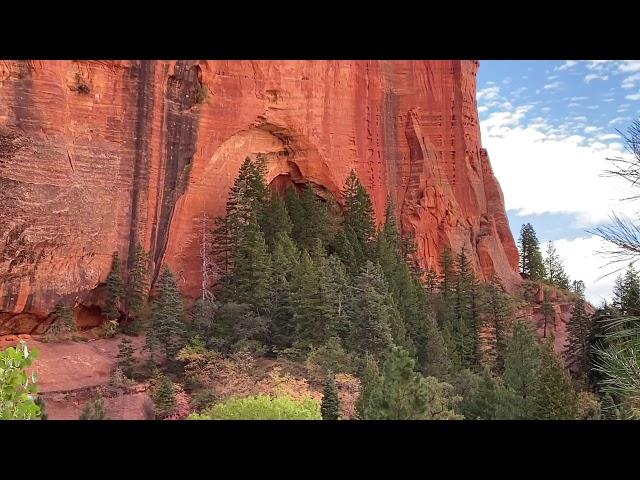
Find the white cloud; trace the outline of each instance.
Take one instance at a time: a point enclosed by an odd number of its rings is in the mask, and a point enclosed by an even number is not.
[[[492,86],[478,91],[477,96],[478,103],[482,100],[490,100],[497,99],[500,91],[500,87],[496,86]]]
[[[482,106],[478,107],[478,112],[481,113],[482,113],[488,110],[488,107],[486,106]]]
[[[586,133],[589,134],[594,133],[600,130],[601,130],[601,128],[593,126],[589,126],[584,129],[585,134]]]
[[[553,69],[556,71],[560,71],[569,69],[573,67],[579,63],[577,61],[569,60],[562,65]]]
[[[512,80],[511,77],[507,77],[501,82],[506,85],[510,84]]]
[[[636,94],[634,94],[626,95],[625,98],[629,100],[635,101],[640,100],[640,92]]]
[[[516,210],[523,214],[567,213],[576,215],[581,227],[590,226],[608,220],[611,210],[620,207],[619,199],[626,195],[627,185],[619,179],[602,177],[602,172],[611,166],[606,159],[624,154],[620,144],[606,144],[590,135],[598,131],[580,122],[587,122],[587,116],[574,117],[552,128],[540,118],[525,121],[524,110],[519,107],[513,112],[494,112],[485,120],[481,122],[482,143],[490,153],[495,174],[501,183],[507,208]],[[523,168],[527,169],[525,182],[522,176]],[[577,134],[583,132],[589,136]]]
[[[607,98],[602,101],[607,102],[612,102],[616,100],[613,98]]]
[[[558,81],[557,81],[544,85],[543,89],[544,88],[546,90],[555,90],[559,88],[562,84],[562,82]]]
[[[551,110],[551,107],[545,107],[541,108],[541,111],[547,112]]]
[[[640,72],[629,76],[624,79],[621,86],[625,89],[630,89],[635,87],[636,83],[640,82]]]
[[[616,134],[605,134],[597,137],[598,140],[602,141],[618,139],[620,138],[620,135]]]
[[[573,102],[567,105],[568,108],[577,107],[581,106],[581,104]]]
[[[556,75],[552,75],[554,76],[550,76],[549,75],[548,80],[552,81],[550,80],[554,80],[558,78],[560,78]]]
[[[587,68],[590,70],[601,71],[606,69],[615,61],[607,60],[590,60],[587,64]]]
[[[590,97],[583,96],[580,96],[576,97],[565,97],[564,100],[579,101],[588,100],[589,98]]]
[[[585,83],[590,83],[590,81],[598,79],[599,80],[607,80],[609,76],[605,75],[602,75],[593,73],[585,76],[584,79]]]
[[[598,105],[591,105],[587,107],[588,109],[593,110],[599,109],[601,107]]]
[[[627,60],[623,62],[618,66],[618,70],[625,73],[632,72],[640,71],[640,60]]]
[[[604,300],[610,300],[616,275],[606,275],[620,267],[606,266],[608,259],[597,252],[607,250],[608,244],[596,235],[572,239],[561,239],[553,241],[557,252],[563,260],[565,270],[572,280],[581,280],[585,282],[585,295],[588,300],[597,307]],[[547,241],[541,244],[541,250],[545,253],[547,246]]]
[[[614,125],[614,124],[630,120],[630,118],[628,117],[616,117],[608,122],[609,125]]]

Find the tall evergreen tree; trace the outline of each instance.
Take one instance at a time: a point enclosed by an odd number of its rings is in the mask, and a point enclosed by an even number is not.
[[[122,371],[125,376],[130,376],[134,361],[133,354],[134,356],[134,349],[131,342],[129,338],[125,336],[122,339],[119,345],[118,353],[117,358],[117,367]]]
[[[148,256],[140,243],[137,243],[134,249],[133,257],[130,269],[128,273],[127,292],[127,313],[137,319],[142,317],[147,303],[149,290]]]
[[[479,365],[480,356],[479,343],[479,335],[480,321],[478,313],[477,296],[478,285],[472,268],[463,248],[458,256],[456,281],[454,288],[454,309],[453,336],[457,357],[461,367],[466,368]]]
[[[120,262],[117,251],[114,251],[112,258],[111,269],[106,279],[107,291],[107,297],[104,311],[107,318],[114,321],[120,317],[119,306],[121,300],[123,300],[125,295]]]
[[[157,419],[162,419],[171,415],[175,412],[176,406],[175,392],[173,384],[170,378],[164,375],[160,375],[156,380],[156,384],[153,390],[152,397],[155,409],[155,415]]]
[[[521,272],[525,274],[532,280],[541,280],[546,277],[544,265],[539,245],[539,241],[531,224],[529,223],[522,226],[518,242],[518,246],[520,251],[520,262]]]
[[[73,311],[66,304],[59,302],[61,303],[56,304],[53,314],[53,320],[47,331],[47,336],[54,337],[54,338],[60,335],[77,331],[77,327],[74,318]]]
[[[580,282],[577,287],[575,302],[571,317],[567,326],[567,340],[565,353],[568,363],[576,378],[588,383],[588,376],[591,369],[591,361],[590,351],[592,335],[592,320],[591,316],[587,314],[584,296],[584,283]]]
[[[274,243],[272,256],[273,262],[273,277],[271,295],[272,296],[270,334],[270,344],[277,349],[282,349],[291,347],[295,339],[296,327],[294,316],[295,312],[292,302],[292,283],[295,273],[299,267],[300,254],[295,245],[286,232],[277,232]]]
[[[542,306],[543,322],[543,338],[547,338],[548,334],[551,330],[551,326],[555,324],[555,312],[552,303],[550,299],[550,293],[548,289],[544,289],[543,293],[544,297]]]
[[[489,282],[485,286],[484,292],[485,300],[483,303],[483,308],[485,316],[484,323],[485,327],[484,348],[488,366],[498,374],[502,374],[504,367],[504,361],[507,345],[507,337],[508,325],[511,313],[508,297],[503,291],[496,276],[494,274]]]
[[[378,360],[384,360],[393,345],[393,336],[391,328],[391,322],[393,313],[389,305],[387,288],[381,270],[371,262],[367,262],[358,276],[354,279],[353,288],[353,293],[348,306],[353,325],[349,341],[351,349],[361,354],[369,352]]]
[[[369,253],[369,247],[375,236],[375,215],[369,194],[361,183],[354,171],[352,170],[345,183],[343,191],[345,222],[345,228],[349,227],[353,233],[353,237],[349,240],[356,243],[366,255]],[[355,244],[353,248],[357,248]]]
[[[264,235],[267,244],[271,250],[273,250],[278,234],[289,236],[291,235],[293,226],[286,207],[284,199],[276,193],[272,192],[269,197],[269,199],[263,207],[260,219],[260,227]]]
[[[365,419],[366,412],[371,408],[370,405],[373,400],[373,394],[377,391],[382,380],[381,373],[376,359],[368,353],[361,357],[361,365],[359,375],[361,386],[358,398],[356,402],[356,410],[359,419]]]
[[[272,261],[263,235],[254,216],[239,231],[239,238],[234,257],[234,268],[226,283],[223,298],[230,301],[252,305],[259,314],[265,314],[269,311],[272,274]]]
[[[400,420],[443,419],[459,419],[464,418],[453,410],[458,400],[453,394],[453,387],[432,377],[425,378],[414,370],[415,364],[409,353],[398,347],[394,347],[384,367],[384,373],[380,382],[376,383],[368,402],[364,407],[364,418],[379,420],[387,419]]]
[[[540,360],[540,349],[537,341],[527,322],[522,320],[515,323],[511,337],[507,345],[503,378],[506,387],[512,390],[514,394],[513,404],[514,410],[511,418],[518,419],[535,419],[535,398],[537,377]]]
[[[553,347],[553,342],[552,338],[543,343],[539,371],[534,395],[535,399],[535,419],[564,420],[576,419],[577,411],[577,397],[570,380],[561,361],[555,353]]]
[[[552,285],[562,289],[569,290],[569,278],[564,269],[562,260],[558,254],[553,241],[549,241],[547,246],[546,255],[544,260],[545,272],[545,281]]]
[[[332,372],[327,372],[321,405],[321,414],[323,420],[339,420],[341,416],[340,405],[337,388],[335,382],[334,377]]]
[[[167,265],[163,270],[156,286],[157,294],[153,302],[153,308],[150,328],[147,334],[151,348],[157,346],[162,349],[167,359],[173,360],[178,352],[184,345],[184,309],[183,300],[178,288],[173,273]]]

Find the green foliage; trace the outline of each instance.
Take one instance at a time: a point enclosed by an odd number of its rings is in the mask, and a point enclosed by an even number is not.
[[[44,400],[42,396],[38,395],[35,399],[34,401],[40,410],[40,420],[48,420],[48,415],[46,411],[46,405]]]
[[[290,237],[292,233],[293,225],[288,213],[284,199],[279,195],[272,192],[268,200],[261,210],[260,227],[263,233],[266,242],[272,252],[278,236],[283,236]]]
[[[55,340],[68,333],[77,332],[77,327],[74,318],[73,311],[66,305],[62,303],[57,303],[53,313],[53,321],[46,333],[47,338]]]
[[[353,170],[345,181],[343,192],[345,221],[345,228],[350,228],[353,233],[353,237],[349,240],[355,241],[354,248],[361,248],[366,256],[369,252],[369,245],[374,240],[375,232],[375,217],[371,200],[366,190]]]
[[[345,351],[342,345],[340,338],[336,336],[331,336],[326,343],[317,348],[312,350],[307,357],[307,362],[320,367],[325,371],[331,371],[341,373],[353,373],[355,368],[355,360],[354,355]]]
[[[267,339],[269,326],[268,319],[257,314],[251,306],[246,304],[226,303],[220,306],[216,312],[211,332],[212,336],[206,339],[207,346],[219,352],[229,353],[244,349],[256,352],[262,352]]]
[[[157,294],[153,302],[153,308],[150,328],[146,335],[152,349],[158,347],[162,350],[168,360],[173,360],[184,344],[184,326],[183,322],[184,314],[183,300],[179,291],[172,272],[169,267],[164,267],[156,286]]]
[[[329,371],[326,376],[325,384],[323,394],[321,405],[321,414],[323,420],[339,420],[341,417],[340,403],[334,377],[331,371]]]
[[[85,402],[79,420],[108,420],[107,413],[103,398],[98,396],[92,400]]]
[[[466,419],[475,420],[494,420],[499,418],[499,414],[501,407],[504,403],[504,399],[506,391],[499,378],[494,378],[488,370],[485,370],[482,375],[474,373],[469,370],[464,370],[458,374],[455,382],[456,390],[462,397],[459,407],[459,411]]]
[[[119,345],[117,359],[117,366],[127,377],[131,376],[132,367],[134,366],[134,349],[131,340],[126,336],[122,338],[122,339]]]
[[[294,186],[287,191],[286,198],[286,206],[293,223],[293,227],[290,235],[300,249],[301,250],[313,251],[316,241],[319,240],[323,246],[327,244],[330,236],[329,225],[329,214],[325,204],[314,192],[310,186],[306,186],[303,191],[299,196]]]
[[[504,367],[504,361],[507,345],[507,328],[511,318],[512,310],[508,297],[502,290],[495,275],[494,275],[489,283],[485,284],[483,292],[484,299],[483,304],[485,334],[484,341],[485,363],[488,367],[498,374],[502,374]]]
[[[352,321],[352,327],[348,342],[352,350],[361,354],[369,351],[379,362],[384,360],[394,344],[391,326],[392,316],[398,314],[394,310],[394,306],[390,301],[390,296],[382,273],[379,267],[368,261],[353,282],[353,293],[347,304],[348,311]]]
[[[284,396],[273,397],[265,395],[258,395],[242,398],[236,398],[216,405],[201,414],[193,414],[188,419],[201,420],[318,420],[322,419],[319,405],[310,398],[300,401]]]
[[[565,352],[565,356],[576,378],[584,382],[588,381],[588,376],[591,369],[591,357],[590,353],[592,330],[592,318],[586,313],[586,303],[584,297],[584,285],[581,281],[576,292],[577,297],[575,301],[571,317],[567,326],[567,340]]]
[[[25,342],[21,342],[15,347],[10,347],[0,351],[0,420],[24,420],[39,419],[42,412],[35,399],[37,392],[37,380],[34,373],[29,374],[26,370],[30,367],[39,354],[37,350],[29,350]]]
[[[156,380],[152,393],[152,398],[154,405],[156,419],[163,419],[175,413],[176,405],[175,392],[173,384],[170,378],[161,374]]]
[[[511,404],[512,418],[517,419],[535,419],[535,399],[538,369],[540,362],[540,349],[534,334],[526,321],[517,321],[514,326],[512,335],[508,343],[505,358],[505,365],[503,379],[506,387],[513,392],[513,398],[509,399]]]
[[[149,290],[148,257],[141,244],[137,243],[134,249],[131,265],[128,274],[127,291],[126,295],[127,299],[127,308],[128,314],[139,320],[143,319],[147,303]]]
[[[575,419],[577,414],[577,398],[570,379],[560,359],[554,352],[552,339],[544,341],[541,351],[541,358],[535,391],[535,419],[564,420]]]
[[[414,370],[415,362],[405,350],[395,347],[385,365],[384,372],[382,379],[369,394],[369,398],[363,409],[364,419],[392,419],[396,420],[443,419],[462,419],[463,417],[454,411],[454,407],[461,399],[453,394],[454,386],[439,381],[433,377],[424,377]]]
[[[122,278],[121,267],[118,253],[116,250],[113,254],[111,268],[106,280],[107,292],[107,299],[106,299],[104,312],[106,317],[111,320],[119,319],[120,315],[119,307],[120,301],[124,299],[125,294],[124,285]]]
[[[545,281],[552,285],[565,290],[569,290],[570,283],[569,278],[564,269],[563,263],[556,250],[554,243],[550,241],[547,247],[546,256],[544,260],[545,274]]]
[[[546,278],[545,267],[539,245],[539,241],[531,224],[529,223],[522,226],[518,242],[518,246],[520,251],[520,262],[521,272],[525,274],[532,280],[542,280]]]

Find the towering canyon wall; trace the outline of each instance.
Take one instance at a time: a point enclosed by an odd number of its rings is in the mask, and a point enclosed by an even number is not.
[[[340,197],[340,188],[353,168],[370,192],[378,221],[382,221],[387,197],[392,198],[404,233],[414,232],[422,265],[438,267],[438,258],[444,247],[466,248],[479,275],[487,280],[494,272],[508,288],[519,283],[517,250],[508,225],[501,189],[492,172],[487,152],[481,146],[476,100],[477,61],[0,61],[0,325],[16,325],[26,316],[46,316],[59,299],[73,305],[97,303],[96,288],[106,279],[113,251],[128,260],[138,240],[151,253],[155,275],[165,262],[175,270],[183,294],[197,296],[201,285],[200,253],[203,220],[222,214],[228,190],[244,157],[263,153],[268,157],[268,181],[311,184],[319,194]]]

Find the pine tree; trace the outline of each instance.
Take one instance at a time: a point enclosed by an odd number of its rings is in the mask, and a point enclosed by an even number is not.
[[[55,338],[66,333],[71,333],[77,331],[77,327],[74,318],[73,311],[66,305],[62,303],[57,303],[53,313],[53,320],[47,331],[46,335],[50,337]]]
[[[292,289],[291,284],[295,272],[299,267],[299,252],[290,237],[284,232],[278,232],[275,237],[272,256],[273,262],[273,271],[271,307],[270,344],[278,350],[291,347],[295,339],[296,327],[294,316],[295,312],[292,303]]]
[[[131,267],[128,274],[127,291],[127,306],[128,314],[139,320],[144,316],[148,297],[149,287],[148,260],[148,256],[141,245],[137,243],[134,249]]]
[[[499,374],[503,373],[504,365],[504,361],[507,345],[507,336],[508,324],[511,314],[511,310],[508,297],[503,291],[496,276],[494,274],[489,283],[485,285],[484,296],[485,294],[484,309],[485,317],[484,321],[485,329],[484,346],[488,366],[494,371]]]
[[[111,320],[116,320],[120,317],[120,313],[118,307],[125,295],[120,262],[117,251],[113,252],[111,268],[106,280],[107,290],[107,297],[104,311],[107,318]]]
[[[176,403],[174,387],[171,379],[161,374],[156,380],[156,385],[153,390],[152,397],[155,409],[155,415],[157,419],[162,419],[174,414],[176,407]]]
[[[106,408],[104,404],[104,400],[99,396],[94,399],[85,403],[82,410],[79,420],[107,420],[106,413]]]
[[[129,338],[125,336],[122,339],[119,345],[118,353],[117,358],[117,366],[126,376],[130,376],[134,361],[134,349],[131,342]]]
[[[522,226],[518,243],[520,251],[520,262],[521,272],[525,274],[532,280],[541,280],[546,277],[542,255],[540,251],[539,243],[535,231],[529,222]]]
[[[262,209],[260,227],[264,235],[265,240],[271,251],[273,251],[274,245],[278,234],[289,236],[292,234],[293,225],[288,213],[284,199],[276,193],[272,192],[267,202]]]
[[[374,240],[375,232],[375,215],[369,194],[360,182],[354,171],[352,170],[345,183],[343,191],[345,222],[345,228],[349,227],[353,234],[353,238],[348,239],[354,244],[354,248],[360,248],[368,257],[370,243]]]
[[[586,313],[584,294],[584,283],[580,282],[577,286],[576,297],[571,317],[567,326],[567,340],[565,354],[568,363],[577,378],[584,382],[588,382],[588,376],[591,369],[591,361],[590,352],[592,333],[592,318]]]
[[[382,380],[378,383],[370,394],[370,399],[364,407],[364,419],[382,420],[457,419],[463,418],[454,411],[455,404],[459,399],[453,396],[453,387],[432,377],[425,378],[414,370],[415,364],[409,353],[398,347],[394,347],[385,365]]]
[[[503,378],[506,387],[514,392],[513,419],[535,419],[535,406],[534,402],[538,370],[540,361],[540,349],[537,341],[527,322],[522,320],[515,323],[511,337],[507,345]]]
[[[237,247],[234,257],[234,268],[228,279],[223,296],[225,300],[248,304],[253,306],[257,313],[265,314],[269,311],[272,274],[272,261],[264,237],[254,217],[249,219],[247,224],[239,230],[239,238]]]
[[[550,298],[550,294],[548,289],[544,289],[544,298],[542,306],[543,322],[543,338],[546,339],[548,334],[551,330],[551,326],[555,324],[555,311],[551,302]]]
[[[617,279],[614,287],[613,302],[613,306],[619,310],[622,316],[640,316],[640,277],[638,273],[631,263],[623,277]]]
[[[452,332],[456,350],[456,355],[462,368],[480,365],[479,334],[480,320],[478,315],[477,292],[478,286],[472,268],[463,248],[458,256],[456,281],[454,288],[454,319]]]
[[[178,352],[184,345],[184,309],[183,300],[178,288],[173,273],[167,265],[163,270],[156,286],[157,294],[153,302],[153,309],[150,329],[147,335],[150,340],[151,347],[159,346],[163,351],[167,359],[173,360]]]
[[[365,414],[371,408],[370,404],[373,399],[373,393],[377,391],[382,380],[380,370],[376,359],[368,353],[366,353],[362,358],[361,369],[359,376],[361,382],[361,386],[358,398],[356,402],[356,409],[359,419],[366,419]]]
[[[348,306],[353,326],[349,341],[352,350],[361,353],[369,352],[378,360],[384,360],[393,345],[393,337],[391,327],[391,317],[393,313],[390,308],[387,288],[381,269],[369,261],[365,265],[359,275],[353,281],[353,293]]]
[[[553,347],[553,340],[549,339],[543,343],[539,371],[534,395],[535,403],[535,419],[564,420],[576,419],[577,397],[570,380],[561,361],[555,353]]]
[[[553,241],[549,241],[547,247],[546,256],[544,261],[545,271],[545,281],[552,285],[562,289],[569,290],[569,278],[564,269],[564,267],[561,259],[557,252]]]
[[[322,420],[339,420],[341,416],[340,405],[337,388],[335,382],[332,372],[327,372],[321,406]]]

